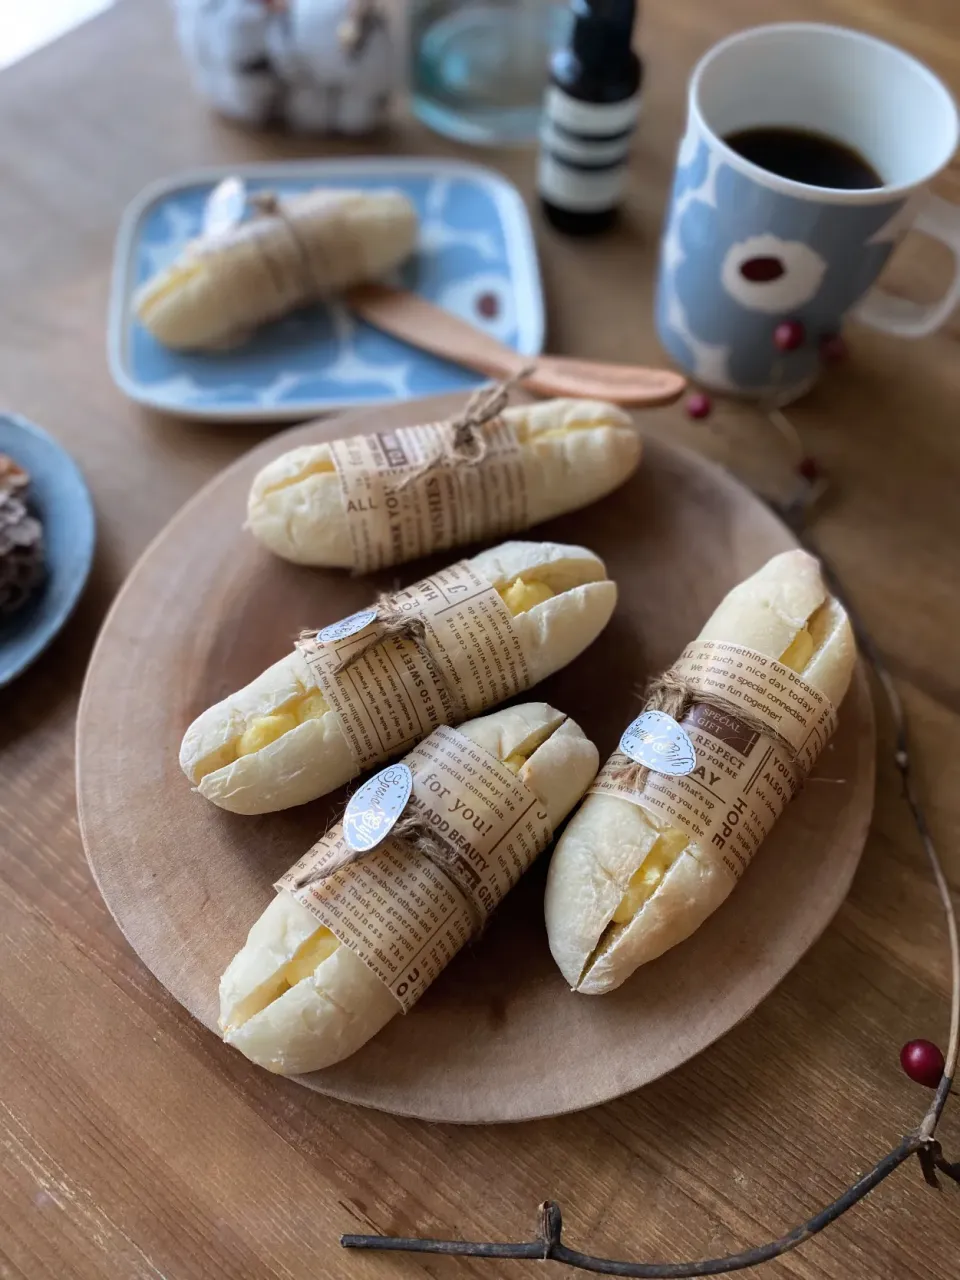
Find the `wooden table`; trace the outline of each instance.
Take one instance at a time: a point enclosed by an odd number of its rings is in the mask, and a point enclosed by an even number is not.
[[[191,1021],[137,961],[109,917],[87,870],[74,816],[73,725],[84,665],[108,603],[143,547],[200,484],[263,434],[259,429],[191,426],[138,410],[113,387],[104,365],[104,327],[112,238],[123,206],[145,183],[182,166],[350,151],[341,145],[248,135],[213,118],[194,98],[173,44],[169,14],[160,1],[121,0],[117,8],[0,76],[4,145],[0,158],[0,385],[4,403],[53,430],[83,464],[97,502],[101,535],[94,577],[74,622],[43,660],[0,697],[0,1017],[0,1275],[7,1277],[176,1277],[530,1277],[532,1265],[346,1256],[335,1243],[341,1230],[529,1239],[537,1201],[550,1194],[564,1205],[568,1240],[596,1254],[677,1259],[716,1255],[779,1234],[836,1194],[916,1122],[928,1096],[899,1070],[899,1045],[916,1034],[945,1039],[948,971],[942,915],[896,783],[883,726],[876,822],[851,897],[824,938],[758,1013],[703,1056],[640,1094],[568,1119],[497,1129],[462,1129],[409,1122],[331,1102],[257,1070]],[[901,682],[931,819],[955,885],[960,881],[960,677],[957,664],[960,563],[960,329],[956,321],[942,335],[914,345],[856,331],[852,359],[793,414],[811,449],[833,476],[836,493],[816,529]],[[677,0],[648,6],[642,40],[652,73],[633,167],[628,219],[614,237],[574,244],[537,224],[554,351],[617,359],[659,358],[650,320],[652,266],[689,67],[714,39],[770,14],[760,0]],[[955,1278],[960,1247],[960,1192],[933,1193],[910,1164],[834,1227],[764,1273],[783,1277]],[[861,25],[918,53],[960,91],[960,32],[952,0],[803,0],[790,14]],[[786,484],[784,454],[771,429],[749,411],[729,409],[704,428],[674,408],[647,415],[649,431],[699,447],[766,487]],[[891,282],[919,297],[936,292],[945,261],[926,244],[903,249]],[[406,122],[382,146],[405,153],[449,154],[450,146]],[[525,151],[481,155],[530,191],[533,162]],[[951,1104],[940,1132],[949,1153],[960,1159],[960,1104]],[[938,186],[960,200],[960,166]]]

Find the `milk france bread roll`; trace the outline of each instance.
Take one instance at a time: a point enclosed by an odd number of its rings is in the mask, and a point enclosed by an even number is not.
[[[385,981],[290,891],[282,887],[250,931],[244,946],[225,971],[220,984],[220,1027],[225,1041],[268,1070],[289,1075],[325,1068],[355,1052],[405,1006]],[[544,843],[586,790],[599,764],[596,748],[575,723],[545,703],[525,703],[461,724],[457,730],[441,729],[438,734],[459,734],[489,761],[501,762],[537,807]],[[363,896],[364,860],[342,868],[334,879],[325,881],[322,893],[335,902]],[[402,896],[404,877],[416,874],[409,862],[421,856],[402,849],[394,863],[398,879],[388,903]],[[502,891],[509,889],[538,851],[532,846]],[[458,891],[449,889],[435,896],[462,915],[463,903],[454,906]],[[441,959],[441,967],[461,944],[455,941]],[[414,752],[426,755],[433,739],[429,738]]]
[[[180,749],[181,768],[203,797],[235,813],[259,814],[305,803],[342,785],[362,769],[401,753],[430,730],[431,725],[360,759],[344,718],[331,705],[319,675],[303,646],[299,645],[247,685],[202,713],[187,730]],[[467,706],[456,704],[441,718],[452,724],[540,681],[575,658],[599,635],[611,617],[618,593],[601,560],[586,548],[550,543],[510,541],[463,562],[463,578],[474,574],[506,617],[503,624],[512,634],[525,675],[514,687],[501,686],[473,696]],[[484,645],[486,636],[479,633],[449,642],[456,674],[467,679],[471,652]],[[442,574],[400,593],[415,599],[420,588],[435,583]],[[382,644],[366,656],[371,663],[385,656]]]
[[[545,913],[550,949],[563,975],[576,991],[595,995],[616,988],[639,967],[690,936],[730,893],[740,869],[730,870],[731,830],[716,832],[716,839],[697,842],[681,827],[625,798],[592,792],[571,820],[552,857],[545,897]],[[777,556],[724,597],[697,639],[742,648],[778,661],[836,709],[850,684],[856,656],[853,634],[844,609],[826,590],[817,559],[798,549]],[[726,747],[714,738],[722,753],[718,774],[748,744],[750,772],[766,739],[756,748],[736,732]],[[786,785],[786,764],[773,769],[771,786]],[[614,761],[630,764],[624,756],[614,756],[599,776],[598,787]],[[810,764],[823,744],[813,737]],[[709,761],[709,740],[701,739],[707,747],[697,763]],[[762,796],[740,808],[763,804]],[[757,794],[768,783],[756,782]]]
[[[416,212],[407,197],[395,190],[365,191],[322,188],[274,200],[252,197],[253,208],[245,220],[219,234],[202,236],[189,243],[173,263],[139,287],[132,302],[138,319],[160,343],[175,349],[196,350],[223,348],[244,340],[255,327],[308,303],[382,275],[409,256],[415,246],[418,225]]]
[[[362,525],[369,512],[353,509],[372,499],[366,489],[345,505],[341,481],[344,466],[350,466],[346,442],[300,446],[271,461],[254,479],[248,499],[247,527],[264,546],[285,559],[302,564],[367,570],[495,534],[518,531],[594,502],[627,480],[641,460],[641,436],[630,418],[617,407],[596,400],[557,399],[505,408],[499,415],[496,439],[508,452],[493,450],[477,468],[447,460],[420,477],[409,478],[426,459],[441,455],[444,440],[436,435],[403,443],[404,456],[421,461],[384,479],[391,492],[379,492],[372,500],[420,512],[423,520],[409,519],[405,531],[384,525],[366,534]],[[374,446],[359,482],[366,484],[379,463],[390,461]],[[493,474],[495,482],[471,488],[478,471]],[[443,500],[449,506],[441,521],[427,518]],[[508,451],[515,438],[517,450]]]

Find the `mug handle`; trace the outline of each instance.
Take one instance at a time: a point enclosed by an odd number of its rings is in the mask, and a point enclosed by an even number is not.
[[[920,304],[891,295],[880,289],[873,289],[853,311],[856,318],[874,329],[906,338],[921,338],[934,332],[946,322],[960,301],[960,207],[934,195],[928,195],[925,203],[909,228],[926,234],[946,245],[953,253],[955,267],[953,277],[942,298],[931,304]]]

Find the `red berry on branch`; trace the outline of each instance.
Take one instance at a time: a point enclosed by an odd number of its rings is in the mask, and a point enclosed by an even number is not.
[[[822,337],[819,344],[819,352],[822,359],[828,363],[834,363],[844,360],[848,355],[848,348],[844,338],[839,334],[830,334]]]
[[[711,398],[703,392],[697,392],[692,394],[687,398],[685,407],[687,414],[691,419],[700,420],[707,418],[712,411],[713,406]]]
[[[911,1080],[932,1089],[937,1088],[943,1075],[945,1067],[944,1055],[936,1044],[924,1039],[916,1039],[905,1044],[901,1049],[900,1058],[902,1069]]]
[[[788,320],[780,323],[775,327],[773,338],[774,344],[780,352],[790,352],[802,346],[806,338],[805,326],[798,320]]]
[[[816,459],[812,456],[804,456],[797,465],[797,470],[800,476],[806,480],[812,483],[818,480],[822,474],[820,466]]]

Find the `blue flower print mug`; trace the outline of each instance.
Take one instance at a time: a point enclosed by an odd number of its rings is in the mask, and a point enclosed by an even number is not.
[[[697,384],[722,392],[788,401],[811,386],[820,371],[819,343],[838,333],[847,314],[894,335],[918,338],[942,326],[960,300],[960,209],[927,191],[930,180],[949,162],[958,142],[958,112],[948,90],[925,66],[895,47],[858,32],[817,24],[779,24],[745,30],[716,45],[697,66],[690,81],[687,129],[680,148],[660,257],[655,319],[661,341],[671,356]],[[760,128],[819,135],[851,149],[872,168],[882,185],[856,189],[812,185],[776,174],[743,157],[724,140]],[[911,227],[939,239],[953,251],[955,272],[940,301],[920,306],[870,288],[892,251]],[[800,345],[784,353],[772,341],[776,325],[789,320]]]

